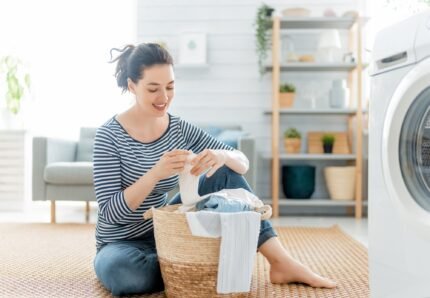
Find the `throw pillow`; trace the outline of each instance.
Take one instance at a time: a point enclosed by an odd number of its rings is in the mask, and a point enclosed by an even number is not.
[[[223,130],[217,137],[218,140],[236,149],[238,149],[238,145],[239,139],[247,135],[248,134],[243,131],[239,130]]]

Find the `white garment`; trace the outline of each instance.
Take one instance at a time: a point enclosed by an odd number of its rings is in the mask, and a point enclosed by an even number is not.
[[[249,205],[254,208],[256,208],[264,206],[263,202],[256,196],[252,193],[242,188],[234,189],[223,189],[223,190],[202,196],[198,195],[199,176],[191,175],[190,170],[192,169],[191,160],[197,155],[192,152],[187,156],[187,161],[185,165],[184,170],[179,173],[179,184],[180,194],[182,202],[182,206],[180,207],[179,211],[184,212],[189,211],[194,208],[197,203],[201,200],[211,195],[215,194],[223,197],[228,200],[239,200]]]
[[[196,236],[217,238],[221,236],[220,256],[218,269],[217,284],[217,293],[222,294],[246,292],[250,291],[254,262],[257,249],[261,218],[260,214],[255,212],[220,213],[203,211],[197,212],[187,212],[186,216],[191,233]]]
[[[179,173],[179,185],[181,198],[183,206],[181,206],[181,211],[185,211],[189,210],[194,207],[197,202],[201,200],[201,198],[198,193],[199,177],[191,174],[190,171],[192,169],[191,160],[197,155],[191,152],[192,153],[188,155],[186,164],[185,165],[184,170]]]

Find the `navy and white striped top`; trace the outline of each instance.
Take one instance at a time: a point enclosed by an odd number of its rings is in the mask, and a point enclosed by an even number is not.
[[[176,175],[159,181],[152,191],[138,208],[134,212],[128,207],[124,198],[124,190],[152,168],[165,152],[175,149],[182,149],[191,150],[197,154],[207,148],[214,149],[234,150],[233,148],[217,140],[201,129],[175,116],[169,114],[169,126],[162,136],[153,142],[145,143],[136,140],[129,135],[114,117],[98,128],[95,139],[93,156],[94,166],[94,183],[96,196],[99,207],[96,231],[97,248],[108,243],[138,237],[153,229],[152,219],[144,220],[142,216],[144,212],[152,207],[159,207],[166,205],[167,193],[178,184],[178,176]]]

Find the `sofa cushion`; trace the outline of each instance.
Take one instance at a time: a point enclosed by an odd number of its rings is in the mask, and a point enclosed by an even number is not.
[[[55,162],[47,165],[44,172],[44,180],[48,183],[54,184],[71,185],[93,185],[93,162]]]
[[[202,126],[204,127],[200,127],[210,135],[214,137],[216,137],[222,132],[222,128],[221,127],[211,126]]]
[[[238,149],[238,144],[240,139],[248,134],[241,130],[234,130],[226,129],[221,132],[216,138],[220,141],[236,149]]]
[[[77,148],[77,152],[76,161],[92,161],[92,160],[94,141],[96,133],[96,128],[84,127],[80,129],[80,136]]]

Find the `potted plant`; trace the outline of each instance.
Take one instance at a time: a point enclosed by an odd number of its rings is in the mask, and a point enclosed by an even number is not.
[[[5,87],[5,92],[0,95],[0,103],[1,117],[5,123],[6,128],[10,128],[12,122],[16,122],[16,115],[20,112],[22,101],[26,94],[30,89],[30,76],[25,70],[23,63],[19,58],[12,56],[4,56],[0,61],[0,85]]]
[[[284,142],[285,148],[287,153],[293,153],[291,154],[300,153],[301,147],[301,135],[299,131],[295,128],[288,128],[284,133]]]
[[[335,136],[332,134],[324,134],[321,139],[322,143],[323,143],[323,147],[324,153],[332,153],[333,149],[333,147],[335,140]]]
[[[279,104],[281,108],[289,108],[293,106],[295,94],[296,89],[294,85],[289,83],[285,83],[280,85],[279,90],[280,94],[279,95]]]
[[[256,18],[254,24],[255,29],[256,45],[256,49],[258,60],[259,69],[260,75],[263,75],[265,71],[264,66],[264,62],[267,57],[267,51],[269,47],[269,42],[270,38],[267,33],[267,31],[270,27],[271,20],[271,16],[274,10],[273,8],[263,3],[257,10]]]

